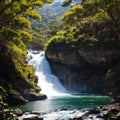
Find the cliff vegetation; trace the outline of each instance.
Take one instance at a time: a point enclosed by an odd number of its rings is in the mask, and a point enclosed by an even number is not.
[[[64,26],[61,31],[57,32],[47,43],[45,46],[46,54],[48,58],[51,62],[51,64],[53,68],[53,72],[60,77],[62,82],[65,83],[65,79],[61,77],[60,76],[60,69],[58,73],[55,72],[56,68],[52,62],[60,63],[64,65],[66,65],[73,70],[75,74],[72,80],[78,79],[75,84],[80,83],[81,83],[81,79],[85,83],[86,82],[89,87],[96,86],[93,91],[98,88],[99,85],[101,88],[98,93],[102,90],[106,95],[106,93],[114,96],[119,96],[119,92],[120,90],[119,86],[120,74],[120,70],[119,72],[120,67],[119,62],[120,64],[120,56],[119,52],[120,48],[120,14],[119,16],[120,8],[120,1],[118,0],[110,0],[112,1],[104,0],[81,0],[83,1],[79,4],[72,5],[69,10],[62,17],[63,23],[64,21]],[[63,6],[70,5],[71,0],[66,0],[63,5]],[[65,71],[64,73],[64,77],[69,76]],[[77,75],[76,75],[75,70],[76,68],[78,73]],[[89,71],[89,75],[86,75],[87,71]],[[65,86],[68,83],[66,82]],[[79,73],[83,73],[82,75]],[[76,79],[75,76],[77,77]],[[75,81],[70,81],[73,82]]]
[[[27,58],[27,50],[26,52],[27,47],[26,44],[32,40],[32,35],[27,31],[31,28],[31,24],[30,20],[42,21],[41,20],[41,16],[38,12],[37,10],[39,7],[43,7],[45,3],[50,3],[53,1],[51,0],[35,0],[37,1],[29,0],[1,0],[0,3],[0,95],[1,101],[7,102],[12,105],[21,104],[31,100],[30,96],[34,94],[34,96],[40,91],[40,87],[37,86],[37,79],[34,74],[35,70],[34,71],[33,67],[28,65],[26,60]],[[3,91],[4,89],[4,93],[3,95]]]

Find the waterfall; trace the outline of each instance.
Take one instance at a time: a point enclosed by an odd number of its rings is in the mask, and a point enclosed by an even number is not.
[[[37,53],[30,51],[28,51],[28,64],[33,65],[36,69],[35,75],[38,77],[38,86],[42,87],[41,88],[41,92],[42,94],[46,94],[48,96],[53,96],[67,94],[68,92],[63,86],[60,82],[58,78],[54,75],[52,74],[50,66],[45,56],[45,52],[43,51],[35,52]]]

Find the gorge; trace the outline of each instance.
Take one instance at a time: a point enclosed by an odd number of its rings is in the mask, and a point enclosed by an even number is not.
[[[48,97],[49,98],[43,101],[37,101],[28,103],[24,105],[18,107],[24,111],[33,111],[31,112],[25,113],[24,115],[20,117],[21,120],[26,119],[32,119],[38,118],[46,120],[53,120],[57,119],[64,120],[72,120],[76,119],[77,120],[81,119],[84,120],[89,119],[94,120],[102,120],[109,119],[109,115],[112,114],[108,111],[112,111],[112,103],[108,108],[100,107],[96,107],[99,106],[108,104],[111,100],[110,97],[97,95],[98,94],[106,94],[101,92],[103,88],[105,88],[105,86],[103,86],[101,82],[97,84],[95,84],[95,89],[93,85],[100,77],[99,72],[101,73],[101,68],[98,73],[97,69],[99,68],[95,67],[95,68],[87,63],[82,59],[81,60],[81,65],[76,62],[77,57],[72,57],[76,54],[71,53],[67,54],[60,54],[60,59],[58,55],[59,62],[62,61],[60,65],[55,58],[55,53],[51,56],[51,60],[48,54],[50,53],[46,53],[46,57],[44,51],[28,51],[28,63],[32,65],[36,68],[36,74],[38,78],[38,86],[40,83],[41,89],[41,93],[45,93]],[[79,69],[79,67],[86,67],[87,65],[86,71],[91,73],[92,72],[97,72],[97,76],[98,78],[92,82],[91,83],[90,76],[87,76],[87,79],[90,80],[91,84],[85,80],[82,85],[81,79],[81,75],[80,72],[76,73],[76,71],[84,71]],[[52,74],[55,73],[60,79],[60,81]],[[80,91],[74,94],[73,90]],[[119,106],[118,108],[113,105],[118,112]],[[66,62],[68,59],[72,60],[68,62]],[[60,82],[65,86],[65,88],[62,86]],[[50,67],[51,64],[52,68],[52,73]],[[78,76],[75,80],[74,76]],[[47,59],[49,60],[50,64],[48,63]],[[65,65],[65,61],[67,64],[68,65]],[[91,77],[93,80],[93,75]],[[88,87],[86,87],[82,86],[84,85]],[[108,114],[108,117],[105,115]],[[74,66],[74,62],[75,60],[75,64]],[[119,118],[116,117],[118,120]],[[77,80],[79,81],[74,81]]]
[[[26,112],[27,111],[33,111],[31,112],[26,113],[19,117],[20,119],[21,120],[28,119],[32,119],[32,117],[37,119],[37,117],[46,120],[54,120],[58,119],[62,120],[66,120],[83,117],[85,119],[87,119],[86,113],[87,115],[90,111],[89,110],[99,105],[104,105],[110,102],[111,99],[107,96],[104,96],[88,94],[87,89],[85,95],[85,91],[82,91],[83,87],[81,84],[78,85],[80,89],[72,87],[72,86],[76,86],[76,83],[72,81],[70,81],[72,85],[67,89],[61,83],[57,77],[52,74],[50,66],[46,58],[45,53],[44,51],[35,51],[29,50],[28,53],[28,58],[27,60],[29,65],[33,65],[35,67],[36,71],[35,73],[38,78],[38,87],[40,84],[41,90],[42,91],[39,93],[43,93],[47,95],[48,99],[41,101],[36,101],[25,104],[26,105],[16,106]],[[98,116],[101,112],[97,110],[97,109],[95,110],[96,112],[98,111]],[[62,71],[57,67],[59,69],[56,71],[61,71],[64,75],[63,70]],[[92,117],[98,119],[97,117],[93,115]],[[70,77],[67,78],[71,78],[70,73],[69,75]],[[65,72],[67,73],[68,71],[66,70]],[[69,82],[67,80],[68,84],[69,86]],[[77,89],[78,90],[80,91],[78,93]],[[88,117],[89,119],[89,114]]]
[[[110,94],[108,93],[107,93],[107,89],[110,89],[110,84],[109,82],[109,87],[106,85],[108,84],[106,80],[104,80],[104,76],[107,70],[113,66],[118,64],[120,56],[118,51],[103,51],[99,50],[97,51],[93,51],[79,50],[79,52],[77,51],[61,52],[56,52],[48,50],[46,53],[46,55],[49,61],[52,68],[53,73],[57,76],[67,89],[72,89],[76,90],[80,92],[87,93],[106,94]],[[112,83],[111,84],[112,86]]]
[[[18,120],[20,115],[20,120],[44,120],[52,120],[56,119],[61,120],[87,120],[85,119],[94,120],[119,120],[120,118],[120,51],[120,0],[1,0],[0,3],[0,120]]]

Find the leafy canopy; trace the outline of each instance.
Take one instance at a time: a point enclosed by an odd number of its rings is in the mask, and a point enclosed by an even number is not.
[[[120,11],[120,0],[82,0],[81,4],[83,7],[85,11],[84,12],[84,17],[90,16],[94,16],[95,14],[101,10],[107,18],[109,17],[111,19],[112,23],[113,26],[115,31],[116,31],[118,38],[119,41],[120,39],[120,13],[119,15]],[[67,16],[70,16],[71,9],[68,13],[65,13],[70,15]],[[68,0],[68,1],[69,3],[69,4],[66,5],[70,5],[70,3],[71,2],[73,1],[71,0],[71,1]],[[101,16],[100,15],[103,17],[105,17],[101,15],[102,14],[98,14],[97,16]],[[66,0],[62,3],[66,2],[67,0]]]
[[[32,35],[27,30],[31,28],[31,24],[30,20],[33,19],[40,21],[42,20],[41,16],[37,11],[39,7],[44,7],[45,2],[46,3],[50,3],[53,1],[51,0],[1,0],[0,3],[0,78],[3,77],[4,81],[0,81],[0,85],[1,85],[7,89],[9,92],[9,89],[16,89],[20,92],[28,87],[36,88],[37,87],[36,83],[36,79],[34,73],[34,69],[30,66],[28,66],[26,60],[27,56],[26,47],[26,43],[32,40]],[[20,88],[22,85],[22,89]],[[5,85],[3,84],[8,83]],[[23,84],[24,82],[24,86]]]
[[[66,41],[70,44],[66,47],[70,47],[75,46],[74,48],[79,49],[82,47],[93,48],[95,47],[95,49],[100,47],[103,48],[114,48],[113,42],[116,46],[116,41],[120,40],[119,38],[120,30],[120,13],[120,4],[119,0],[82,0],[80,4],[78,4],[78,3],[70,7],[69,11],[67,11],[62,17],[63,22],[64,20],[64,25],[63,29],[65,32],[65,33],[60,39],[60,35],[59,37],[58,34],[50,39],[46,45],[46,50],[51,50],[55,48],[57,51],[62,42]],[[66,0],[65,1],[65,2],[69,2],[68,6],[72,1]],[[53,46],[54,43],[54,47]]]

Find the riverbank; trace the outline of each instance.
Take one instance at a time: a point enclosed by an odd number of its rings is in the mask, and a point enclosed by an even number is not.
[[[96,107],[94,108],[81,110],[73,109],[62,109],[52,112],[48,113],[40,112],[28,112],[23,114],[22,117],[19,117],[20,120],[57,120],[55,119],[64,120],[88,120],[86,119],[93,120],[119,120],[120,118],[120,103],[111,103],[111,104],[103,106]]]
[[[98,117],[101,115],[102,117],[103,111],[102,106],[105,106],[110,103],[111,99],[111,98],[106,96],[88,95],[68,95],[64,96],[58,96],[47,99],[43,101],[39,101],[31,102],[23,106],[18,106],[19,108],[23,110],[24,114],[20,117],[20,120],[37,120],[39,118],[45,120],[64,120],[77,119],[79,120],[81,118],[84,120],[85,120],[90,117],[91,117],[91,119]]]
[[[2,111],[0,109],[0,115],[5,115],[6,119],[1,119],[3,120],[7,120],[9,116],[14,115],[11,117],[18,116],[16,117],[20,119],[18,120],[89,120],[119,120],[120,118],[120,103],[114,103],[117,101],[114,101],[108,97],[106,96],[85,95],[84,95],[69,95],[65,96],[62,96],[54,97],[42,101],[38,101],[30,102],[24,105],[20,106],[16,106],[16,108],[14,108],[14,110],[7,107],[6,104],[3,104]],[[112,100],[112,103],[109,102]],[[14,119],[17,120],[19,119]]]
[[[111,103],[111,104],[103,106],[100,106],[96,108],[94,108],[90,110],[82,116],[77,118],[78,117],[71,119],[69,120],[84,120],[88,119],[92,120],[96,119],[95,120],[99,119],[97,120],[119,120],[120,118],[120,103]]]

